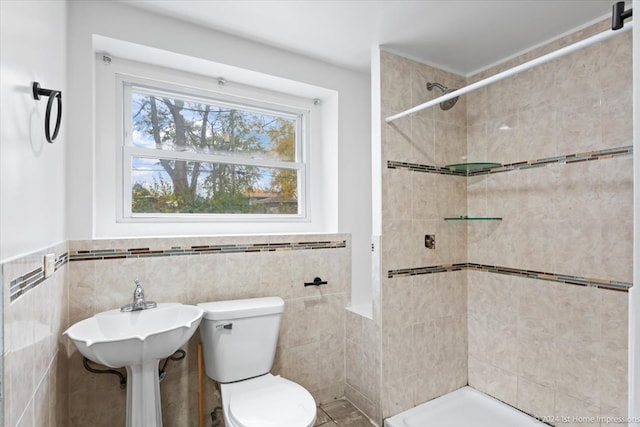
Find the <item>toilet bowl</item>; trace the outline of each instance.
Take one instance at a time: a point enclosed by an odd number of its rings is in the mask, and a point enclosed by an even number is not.
[[[304,387],[290,380],[270,373],[274,360],[281,315],[284,309],[284,301],[278,297],[259,298],[213,302],[197,304],[205,311],[200,326],[200,335],[202,340],[204,362],[206,375],[220,384],[223,414],[226,427],[312,427],[316,417],[316,407],[314,399]]]
[[[315,401],[308,391],[298,384],[282,377],[267,374],[259,377],[243,381],[221,385],[224,418],[226,427],[312,427],[316,418],[316,410]]]

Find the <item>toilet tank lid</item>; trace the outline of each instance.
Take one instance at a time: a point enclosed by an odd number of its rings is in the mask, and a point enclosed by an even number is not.
[[[282,298],[278,297],[266,297],[262,298],[256,298],[210,302],[196,304],[204,310],[204,318],[211,320],[222,320],[261,316],[265,315],[282,313],[284,309],[284,302]]]

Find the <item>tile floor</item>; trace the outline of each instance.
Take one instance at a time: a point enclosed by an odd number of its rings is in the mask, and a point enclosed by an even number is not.
[[[322,405],[318,408],[317,417],[315,424],[316,427],[374,427],[375,425],[355,407],[348,401],[344,399],[340,399],[330,403]]]

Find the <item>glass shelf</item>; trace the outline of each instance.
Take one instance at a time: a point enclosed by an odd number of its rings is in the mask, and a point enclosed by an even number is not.
[[[503,219],[500,217],[473,217],[463,216],[459,216],[457,217],[445,217],[444,219],[448,221],[500,221]]]
[[[452,164],[446,165],[443,167],[456,171],[470,173],[468,172],[473,172],[481,170],[487,170],[493,168],[502,166],[502,163],[480,162],[475,163],[470,163]]]

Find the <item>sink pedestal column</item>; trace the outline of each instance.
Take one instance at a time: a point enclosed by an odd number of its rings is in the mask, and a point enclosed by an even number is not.
[[[154,360],[138,365],[127,366],[126,369],[128,375],[127,382],[127,427],[162,427],[162,421],[161,404],[158,369],[159,365],[159,360]]]

